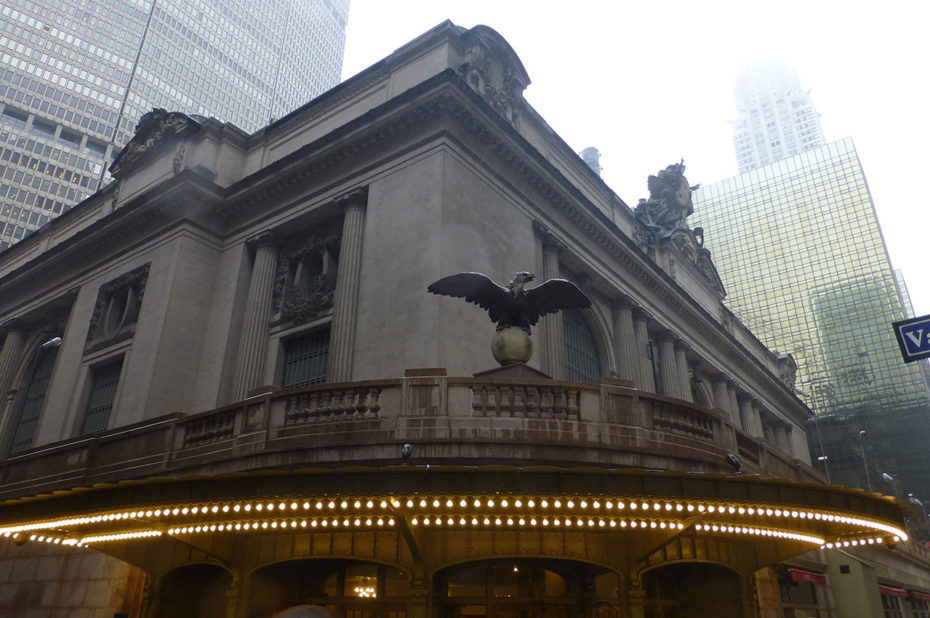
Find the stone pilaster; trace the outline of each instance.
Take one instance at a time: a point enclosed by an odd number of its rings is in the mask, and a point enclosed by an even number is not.
[[[25,340],[25,332],[21,325],[15,322],[9,322],[2,327],[7,332],[0,355],[0,408],[2,408],[2,403],[12,385],[14,375],[23,362],[23,352]]]
[[[545,372],[555,379],[565,379],[564,328],[563,317],[560,312],[542,317],[539,321],[543,327],[545,358]],[[560,277],[559,255],[564,247],[552,234],[547,232],[542,235],[543,261],[543,271],[541,279],[546,280]]]
[[[680,398],[679,378],[675,354],[674,336],[667,332],[661,334],[659,338],[659,365],[662,394],[667,396]]]
[[[341,200],[344,210],[344,218],[336,285],[334,292],[333,311],[330,338],[330,351],[328,361],[327,382],[351,381],[353,364],[362,251],[367,201],[367,189],[353,192]]]
[[[630,615],[631,618],[645,618],[644,602],[645,596],[645,590],[638,584],[629,586],[626,593],[629,607]]]
[[[714,406],[720,409],[727,413],[733,423],[738,427],[740,426],[739,419],[735,417],[731,408],[729,391],[728,387],[729,381],[725,375],[721,374],[713,378],[713,384]]]
[[[761,439],[763,436],[761,420],[757,405],[749,396],[739,397],[740,417],[743,431],[751,437]]]
[[[728,409],[734,425],[738,429],[742,429],[742,425],[739,410],[739,408],[736,385],[732,382],[728,384],[728,398],[729,402]]]
[[[272,293],[277,263],[277,237],[269,232],[248,241],[255,249],[255,258],[251,275],[243,322],[238,354],[234,393],[237,400],[244,399],[248,392],[262,385],[265,367],[269,334],[268,327],[272,309]]]
[[[680,390],[679,398],[693,403],[693,398],[690,386],[691,382],[688,370],[687,353],[687,348],[683,341],[679,340],[675,342],[675,351],[676,363],[679,377],[678,382]]]
[[[633,315],[634,329],[636,337],[636,345],[638,361],[636,365],[637,373],[636,385],[638,389],[649,392],[656,392],[656,387],[653,373],[652,362],[649,356],[649,349],[648,316],[643,310],[634,310]]]
[[[617,355],[619,378],[633,381],[640,388],[640,378],[636,367],[639,362],[637,351],[637,341],[633,321],[633,308],[631,304],[621,301],[616,304],[613,309],[614,333],[614,344]]]

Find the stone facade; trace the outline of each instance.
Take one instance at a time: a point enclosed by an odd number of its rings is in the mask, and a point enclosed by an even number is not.
[[[108,566],[111,590],[125,590],[130,616],[266,616],[298,601],[330,605],[347,615],[426,618],[504,602],[463,585],[469,581],[495,582],[504,564],[524,604],[505,610],[543,615],[544,600],[558,597],[559,616],[580,612],[641,617],[675,597],[724,599],[690,616],[750,615],[752,573],[824,542],[895,544],[904,535],[899,508],[886,500],[826,486],[809,464],[803,428],[810,411],[796,398],[785,359],[764,348],[721,304],[724,291],[695,246],[654,238],[630,210],[521,98],[529,79],[512,48],[489,27],[465,30],[445,22],[342,85],[253,135],[214,121],[171,117],[177,132],[152,127],[113,164],[116,182],[0,256],[0,380],[5,463],[0,468],[1,532],[30,547],[57,544],[61,568],[95,549],[134,567]],[[571,329],[564,315],[547,316],[534,330],[536,353],[527,364],[495,369],[489,346],[495,328],[476,306],[426,294],[427,284],[456,271],[480,271],[500,282],[522,270],[572,279],[593,301]],[[569,514],[577,508],[639,510],[635,516]],[[584,355],[594,374],[578,374],[576,355]],[[97,585],[78,576],[86,596]],[[679,224],[675,238],[695,236]],[[20,559],[13,545],[4,564]]]

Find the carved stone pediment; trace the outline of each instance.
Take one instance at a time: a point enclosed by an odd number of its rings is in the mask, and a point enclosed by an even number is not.
[[[530,82],[529,78],[520,60],[507,42],[493,30],[484,26],[478,26],[462,34],[466,46],[463,61],[458,68],[458,74],[503,117],[514,124],[518,123],[520,104],[523,98],[523,92]]]
[[[110,168],[111,175],[118,178],[139,163],[147,153],[153,152],[175,141],[170,138],[185,136],[194,132],[200,126],[197,121],[180,112],[169,112],[160,108],[153,108],[153,110],[143,115],[137,123],[134,136],[115,159]],[[172,164],[175,171],[179,171],[179,158],[183,160],[183,145]]]

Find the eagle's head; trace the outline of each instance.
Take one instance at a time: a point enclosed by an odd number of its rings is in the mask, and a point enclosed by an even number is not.
[[[508,290],[515,295],[523,292],[524,286],[535,279],[535,275],[533,273],[525,272],[517,272],[507,286]]]

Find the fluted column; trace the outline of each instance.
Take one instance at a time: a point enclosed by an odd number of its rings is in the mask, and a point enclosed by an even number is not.
[[[676,361],[679,377],[678,383],[680,388],[680,398],[686,401],[693,402],[693,398],[690,385],[691,381],[688,370],[687,351],[687,347],[682,340],[675,341],[675,351]]]
[[[760,439],[763,435],[760,415],[757,406],[750,396],[739,397],[739,405],[741,422],[743,431],[751,437]]]
[[[661,334],[659,338],[659,366],[662,395],[679,398],[680,394],[680,388],[678,384],[678,373],[675,355],[674,338],[671,334],[666,332]]]
[[[632,381],[640,388],[639,376],[636,367],[639,361],[637,351],[637,341],[633,321],[633,306],[626,302],[620,301],[613,308],[614,332],[614,343],[617,354],[619,378]]]
[[[545,342],[545,372],[555,379],[565,379],[564,333],[563,317],[561,313],[556,313],[541,318]],[[564,246],[550,233],[545,233],[542,238],[543,258],[543,281],[560,277],[559,255]]]
[[[736,388],[734,383],[728,383],[728,392],[729,404],[728,408],[735,427],[742,430],[742,424],[740,416],[739,407]]]
[[[248,241],[255,249],[255,258],[251,275],[240,340],[236,371],[235,394],[237,401],[245,398],[248,392],[262,385],[269,337],[268,327],[272,309],[272,292],[277,262],[277,237],[269,232]]]
[[[634,310],[633,315],[634,329],[636,337],[636,345],[638,360],[635,368],[637,371],[637,388],[644,391],[656,393],[656,388],[653,371],[652,362],[649,356],[649,351],[648,316],[644,311],[638,310]]]
[[[0,410],[3,406],[3,402],[10,388],[16,371],[23,361],[23,351],[25,339],[25,333],[21,325],[15,322],[9,322],[3,326],[7,333],[0,355]]]
[[[337,274],[330,339],[330,352],[328,360],[327,382],[351,381],[352,374],[361,264],[367,195],[367,189],[354,192],[343,198],[344,218]]]
[[[720,409],[727,413],[733,423],[739,427],[741,422],[732,409],[731,405],[728,385],[729,381],[727,377],[722,374],[713,378],[713,384],[714,406]]]

